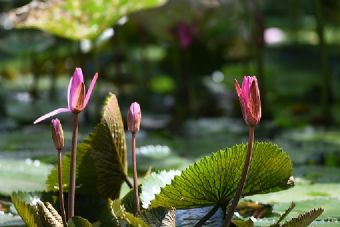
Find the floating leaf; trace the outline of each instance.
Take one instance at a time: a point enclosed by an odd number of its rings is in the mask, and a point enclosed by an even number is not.
[[[287,222],[282,225],[281,227],[306,227],[310,225],[317,217],[321,215],[324,210],[321,208],[317,208],[319,209],[314,209],[310,211],[300,215],[296,218],[294,218]]]
[[[190,208],[218,204],[225,204],[229,202],[235,194],[240,178],[246,154],[246,144],[238,145],[222,150],[200,160],[183,171],[180,176],[176,176],[169,185],[166,185],[151,203],[151,207],[156,207],[160,206],[165,207]],[[243,196],[261,193],[266,193],[286,189],[290,187],[287,183],[292,173],[292,163],[287,154],[281,149],[272,143],[266,142],[254,143],[253,157],[246,185],[243,191]]]
[[[67,38],[77,40],[94,38],[104,31],[107,28],[113,25],[122,17],[132,12],[164,4],[165,0],[145,0],[141,1],[137,0],[132,0],[128,1],[124,0],[104,0],[100,1],[92,0],[59,0],[41,1],[35,0],[24,6],[10,12],[9,17],[18,28],[36,28]]]
[[[92,227],[92,224],[87,220],[81,217],[75,216],[71,218],[68,222],[68,226],[71,227]]]
[[[102,114],[102,119],[88,138],[78,145],[77,162],[77,193],[88,194],[99,194],[105,197],[116,198],[119,194],[121,186],[126,177],[127,173],[126,148],[124,127],[116,95],[110,94],[105,103]],[[65,191],[68,190],[70,158],[70,154],[67,154],[63,159],[63,181],[65,185]],[[55,167],[47,179],[48,189],[52,191],[58,189],[58,174],[57,167]]]

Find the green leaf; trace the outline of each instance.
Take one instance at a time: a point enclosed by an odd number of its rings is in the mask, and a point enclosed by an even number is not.
[[[306,227],[310,225],[317,217],[321,215],[324,210],[321,208],[317,208],[319,209],[314,209],[308,212],[306,212],[300,215],[296,218],[294,218],[287,222],[282,225],[281,227]]]
[[[123,205],[121,205],[121,201],[119,200],[116,200],[112,201],[112,212],[115,218],[119,220],[122,220],[126,222],[130,225],[137,227],[150,227],[149,225],[145,223],[142,219],[126,211]]]
[[[36,220],[35,214],[39,212],[37,205],[38,201],[44,201],[45,206],[48,210],[49,215],[54,216],[53,220],[58,217],[55,210],[52,208],[51,203],[55,209],[59,210],[59,203],[58,193],[54,192],[17,192],[12,194],[12,201],[19,214],[28,226],[35,226],[40,227],[39,223],[43,221],[40,218]],[[111,203],[109,199],[98,196],[80,195],[76,194],[76,199],[75,214],[76,214],[85,218],[92,222],[98,222],[105,226],[114,226],[113,218],[111,210]],[[65,194],[65,203],[67,200],[67,194]]]
[[[51,203],[54,199],[52,196],[46,193],[38,192],[17,192],[12,194],[11,199],[18,213],[21,217],[28,227],[43,227],[42,221],[40,218],[39,214],[39,210],[37,206],[37,202],[42,200],[43,197],[45,201],[50,201]]]
[[[111,27],[122,17],[132,12],[158,6],[164,3],[166,0],[145,0],[141,1],[137,0],[104,0],[100,1],[94,0],[59,0],[41,1],[35,0],[24,6],[10,12],[9,17],[15,24],[19,28],[37,28],[56,35],[75,40],[88,39],[92,39],[102,33],[106,28]]]
[[[246,150],[246,144],[238,145],[222,150],[200,160],[193,165],[184,170],[180,176],[176,176],[169,185],[166,185],[151,203],[151,207],[156,207],[160,206],[164,207],[191,208],[229,202],[233,197],[238,186],[245,158]],[[253,156],[246,184],[242,194],[243,196],[261,193],[266,193],[286,189],[291,186],[287,183],[292,173],[292,163],[289,157],[282,149],[271,143],[267,142],[259,142],[254,144]]]
[[[92,227],[92,224],[87,220],[81,217],[75,216],[70,219],[69,218],[68,225],[70,227]]]
[[[42,224],[43,224],[44,227],[63,227],[63,222],[61,217],[49,202],[44,203],[40,201],[39,201],[36,204],[37,209],[38,207],[38,214]]]
[[[117,198],[119,194],[121,186],[126,177],[127,173],[126,147],[125,138],[124,127],[116,95],[110,94],[105,103],[102,114],[102,119],[95,129],[83,142],[78,145],[77,154],[77,193],[84,194],[99,194],[104,197]],[[63,159],[63,176],[64,190],[68,191],[70,158],[69,152]],[[56,166],[52,171],[47,180],[48,190],[53,191],[58,190],[58,171]]]
[[[30,227],[63,227],[62,218],[51,204],[56,198],[51,194],[43,192],[17,192],[12,194],[11,198],[13,203],[19,214],[25,223]],[[49,202],[41,202],[43,201],[51,201]]]

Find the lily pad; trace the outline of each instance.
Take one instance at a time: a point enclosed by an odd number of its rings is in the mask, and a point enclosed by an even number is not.
[[[233,198],[239,182],[246,153],[246,144],[241,144],[215,153],[212,155],[204,158],[182,171],[181,175],[175,177],[170,184],[166,185],[156,197],[151,203],[151,207],[156,207],[160,206],[165,207],[188,208],[200,207],[217,204],[226,204]],[[243,196],[261,193],[266,193],[286,189],[290,187],[288,181],[292,173],[292,163],[287,154],[281,149],[272,143],[266,142],[259,142],[254,144],[253,156],[247,182],[243,191]]]
[[[12,192],[20,190],[23,191],[28,191],[43,190],[46,188],[44,183],[52,167],[51,165],[47,165],[37,160],[26,159],[26,160],[1,159],[0,159],[0,183],[1,181],[0,193],[4,195],[10,195]]]

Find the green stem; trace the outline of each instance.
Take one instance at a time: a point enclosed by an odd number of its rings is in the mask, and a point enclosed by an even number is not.
[[[67,225],[65,210],[64,202],[63,191],[62,172],[62,161],[61,150],[58,150],[58,176],[59,192],[59,196],[60,210],[64,226],[68,226]]]
[[[78,114],[74,112],[73,117],[73,126],[72,145],[71,157],[70,176],[69,188],[68,203],[68,219],[72,218],[74,215],[74,208],[75,194],[75,190],[76,178],[75,180],[76,174],[76,156],[77,150],[78,130]]]
[[[137,166],[136,157],[136,133],[132,133],[132,154],[133,172],[133,185],[134,191],[135,209],[135,214],[138,214],[140,211],[139,197],[138,186]]]
[[[245,162],[242,173],[241,179],[239,185],[239,186],[232,201],[232,203],[230,207],[224,220],[223,227],[227,227],[230,225],[234,212],[241,197],[242,192],[246,181],[250,165],[250,162],[252,157],[252,153],[254,141],[254,127],[249,126],[249,136],[248,141],[247,152]]]

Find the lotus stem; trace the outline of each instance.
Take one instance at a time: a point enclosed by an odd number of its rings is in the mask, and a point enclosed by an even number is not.
[[[252,153],[254,141],[254,128],[253,126],[249,126],[249,136],[248,141],[247,152],[245,162],[242,173],[239,185],[234,197],[232,201],[232,203],[228,211],[224,220],[223,227],[229,227],[230,224],[238,203],[241,197],[242,192],[246,181],[249,169],[252,156]]]
[[[132,137],[132,154],[133,172],[133,187],[134,191],[135,209],[135,214],[139,214],[140,210],[139,198],[138,185],[137,165],[136,156],[136,133],[131,133]]]
[[[74,206],[75,198],[76,172],[76,160],[77,150],[78,130],[78,114],[74,112],[73,117],[73,125],[72,144],[71,157],[70,176],[69,188],[68,203],[68,219],[72,218],[74,215]]]
[[[67,225],[65,210],[64,202],[63,189],[62,171],[62,159],[61,150],[57,150],[58,154],[58,180],[59,192],[59,196],[60,210],[64,226],[68,226]]]

